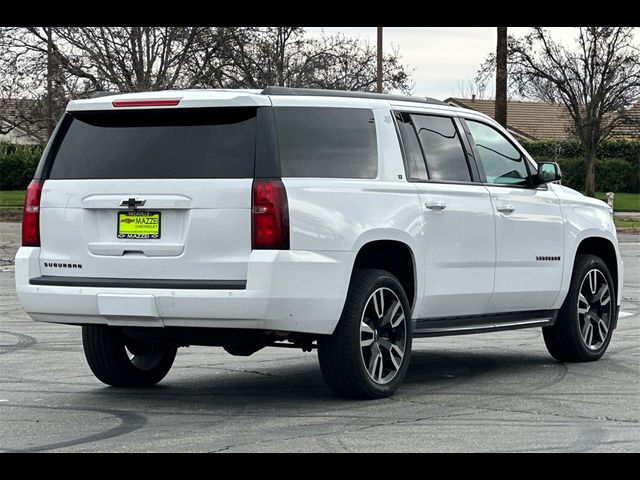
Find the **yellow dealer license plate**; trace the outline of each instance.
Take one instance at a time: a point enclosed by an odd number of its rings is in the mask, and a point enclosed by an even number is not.
[[[161,216],[160,212],[144,211],[124,211],[118,213],[117,237],[121,239],[159,239],[161,234],[160,225]]]

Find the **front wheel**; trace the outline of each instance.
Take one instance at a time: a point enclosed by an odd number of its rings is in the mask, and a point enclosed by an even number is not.
[[[394,393],[404,379],[409,362],[412,343],[412,326],[409,303],[404,289],[395,276],[383,270],[363,270],[354,272],[341,318],[333,334],[318,339],[318,355],[323,376],[328,385],[337,395],[350,398],[361,398],[370,399],[387,397]]]
[[[82,333],[84,352],[90,368],[96,377],[105,384],[117,387],[149,387],[154,385],[164,378],[169,371],[174,361],[177,349],[173,347],[158,346],[151,344],[132,340],[127,338],[116,328],[100,325],[88,325],[82,327]]]
[[[563,362],[582,362],[599,360],[605,352],[610,342],[615,318],[615,288],[609,269],[602,259],[593,255],[578,255],[575,262],[569,291],[553,326],[543,328],[543,337],[549,353],[557,360]]]

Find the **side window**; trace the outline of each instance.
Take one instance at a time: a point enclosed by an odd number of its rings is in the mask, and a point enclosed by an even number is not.
[[[459,134],[452,118],[417,114],[411,114],[412,118],[425,155],[428,174],[431,180],[437,180],[467,182],[472,181],[466,157]]]
[[[378,169],[378,159],[376,133],[373,110],[367,109],[320,107],[278,107],[274,109],[280,155],[282,177],[364,178],[376,178]]]
[[[486,176],[487,183],[503,185],[527,185],[528,172],[522,155],[503,135],[493,128],[485,124],[470,120],[466,121],[477,148],[482,166]]]
[[[409,177],[413,180],[425,180],[428,178],[423,154],[414,127],[411,122],[409,114],[397,112],[395,115],[400,135],[401,135],[409,170]]]

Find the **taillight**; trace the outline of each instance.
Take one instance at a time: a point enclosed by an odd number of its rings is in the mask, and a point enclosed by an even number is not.
[[[112,105],[117,108],[126,107],[150,107],[177,106],[180,102],[181,98],[177,98],[173,99],[145,99],[123,100],[118,100],[112,101]]]
[[[254,179],[252,190],[252,249],[276,249],[285,250],[289,249],[289,222],[286,189],[281,179]]]
[[[39,218],[41,193],[42,189],[42,182],[39,180],[32,180],[28,186],[26,193],[23,215],[22,228],[22,246],[40,246]]]

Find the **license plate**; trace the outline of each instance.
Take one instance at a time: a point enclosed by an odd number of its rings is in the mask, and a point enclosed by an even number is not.
[[[159,239],[161,231],[160,226],[161,213],[149,211],[124,211],[118,213],[117,238],[124,239]]]

